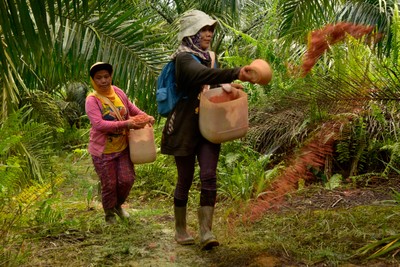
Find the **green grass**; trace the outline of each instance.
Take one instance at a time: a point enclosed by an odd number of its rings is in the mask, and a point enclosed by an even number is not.
[[[353,261],[357,262],[364,259],[356,252],[359,248],[368,243],[400,232],[400,226],[398,223],[400,206],[360,206],[349,209],[327,210],[310,210],[285,213],[268,214],[262,220],[251,226],[249,240],[261,247],[279,255],[288,256],[310,265],[320,262],[327,262],[331,264],[336,264]]]
[[[334,266],[346,263],[360,264],[364,266],[377,261],[383,264],[398,264],[400,260],[399,255],[392,256],[395,251],[381,256],[376,259],[367,259],[379,246],[363,254],[359,249],[373,242],[398,235],[400,231],[400,206],[395,200],[378,204],[338,209],[315,209],[276,211],[268,211],[259,221],[243,223],[242,219],[246,218],[248,200],[223,196],[217,203],[214,221],[214,231],[221,243],[220,247],[210,252],[200,252],[198,245],[186,247],[179,246],[174,243],[172,197],[172,192],[176,178],[175,169],[170,157],[159,157],[157,163],[137,165],[137,179],[126,204],[132,218],[127,222],[122,221],[111,227],[106,225],[97,189],[98,179],[93,169],[90,156],[82,154],[69,154],[59,158],[54,158],[54,172],[64,179],[62,183],[46,191],[29,207],[2,238],[0,256],[0,265],[5,266],[182,266],[262,266],[273,262],[277,265],[310,266],[321,264],[328,266]],[[188,211],[188,230],[198,239],[197,210],[198,205],[198,190],[195,183],[192,190]],[[299,193],[306,198],[321,191],[305,187]],[[254,168],[263,162],[254,162],[243,167],[242,174],[246,172],[248,167]],[[239,177],[247,175],[237,175],[235,183],[241,188]],[[249,156],[242,161],[249,163],[253,156]],[[228,162],[221,165],[228,173]],[[296,191],[290,197],[296,198]]]

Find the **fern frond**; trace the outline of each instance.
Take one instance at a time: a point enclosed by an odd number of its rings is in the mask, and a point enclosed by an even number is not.
[[[36,200],[50,191],[50,189],[61,184],[65,179],[66,178],[59,177],[57,178],[51,182],[41,183],[35,182],[30,186],[26,188],[21,192],[11,199],[20,205],[24,206],[28,205],[32,205]]]

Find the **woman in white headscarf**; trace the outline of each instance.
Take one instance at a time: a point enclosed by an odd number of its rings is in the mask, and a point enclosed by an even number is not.
[[[184,245],[194,244],[194,239],[186,230],[186,212],[189,190],[192,184],[197,159],[200,169],[201,192],[200,199],[200,206],[198,213],[200,232],[200,247],[207,250],[220,244],[211,230],[217,189],[216,182],[216,172],[220,148],[220,144],[214,144],[205,139],[201,134],[199,128],[199,95],[206,84],[215,87],[219,84],[231,82],[238,79],[242,81],[251,81],[248,66],[226,69],[215,68],[217,62],[212,66],[214,52],[209,51],[217,21],[201,11],[193,10],[184,13],[180,21],[180,31],[177,38],[181,43],[171,59],[175,60],[177,89],[183,92],[183,96],[168,117],[163,132],[161,146],[161,153],[175,156],[178,175],[178,179],[174,194],[175,239],[178,243]],[[242,89],[239,84],[232,84],[232,94],[237,88]],[[197,61],[193,56],[197,56]]]

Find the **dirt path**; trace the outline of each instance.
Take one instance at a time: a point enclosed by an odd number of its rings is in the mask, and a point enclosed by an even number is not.
[[[197,241],[196,245],[186,246],[178,245],[173,239],[173,217],[170,210],[162,204],[154,206],[136,205],[139,203],[130,203],[124,207],[130,212],[131,217],[128,222],[118,221],[117,225],[107,226],[103,221],[100,203],[96,202],[91,210],[76,211],[74,215],[76,219],[75,225],[68,224],[57,229],[48,229],[49,234],[36,240],[30,232],[31,238],[25,242],[30,251],[29,260],[22,266],[153,266],[276,266],[281,261],[274,257],[255,251],[245,243],[240,234],[243,229],[227,227],[229,222],[224,217],[224,210],[219,210],[214,223],[214,232],[218,237],[221,244],[218,248],[208,251],[201,251]],[[189,230],[198,242],[196,212],[191,210],[188,217]]]
[[[62,220],[57,219],[47,226],[24,229],[22,235],[25,240],[19,249],[22,260],[18,266],[138,266],[142,267],[175,266],[189,267],[206,266],[216,267],[267,266],[375,266],[400,266],[400,252],[395,256],[366,261],[366,256],[354,258],[354,252],[374,238],[378,239],[400,232],[398,221],[400,213],[400,205],[394,203],[391,188],[400,191],[399,179],[383,184],[381,180],[361,188],[348,188],[333,190],[325,190],[319,186],[314,186],[292,194],[279,206],[265,213],[261,220],[251,223],[241,223],[246,217],[246,209],[235,203],[222,201],[217,204],[213,230],[220,242],[220,246],[210,251],[201,251],[198,244],[190,246],[179,246],[173,239],[174,224],[171,204],[169,197],[143,200],[139,197],[129,199],[125,207],[132,215],[128,222],[121,221],[111,226],[105,224],[100,203],[95,199],[91,202],[89,210],[84,200],[74,198],[67,184],[58,203],[53,204],[62,215]],[[196,205],[189,203],[188,226],[189,230],[198,241]]]

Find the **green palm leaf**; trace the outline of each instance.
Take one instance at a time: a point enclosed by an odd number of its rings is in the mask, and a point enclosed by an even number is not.
[[[53,94],[63,90],[66,84],[71,81],[88,82],[88,70],[90,65],[97,61],[108,61],[115,65],[115,83],[127,91],[132,98],[143,96],[138,101],[143,103],[142,108],[148,108],[150,112],[155,110],[154,92],[156,77],[166,57],[166,52],[159,45],[163,39],[162,33],[164,29],[156,27],[163,21],[152,12],[143,17],[142,10],[138,6],[121,3],[101,4],[108,6],[103,10],[100,6],[100,2],[76,1],[65,1],[38,3],[30,13],[31,7],[18,1],[0,1],[0,10],[2,11],[1,22],[4,38],[3,44],[0,48],[0,55],[10,54],[9,58],[1,57],[0,71],[4,85],[10,93],[12,88],[19,87],[8,78],[20,73],[23,78],[20,82],[32,90],[43,90]],[[15,65],[16,72],[11,72],[7,66]],[[5,98],[12,93],[3,96],[3,104],[9,101]],[[5,116],[7,109],[2,106]],[[17,99],[21,92],[18,90]],[[18,42],[15,37],[20,38]]]
[[[333,1],[325,0],[314,0],[310,1],[306,0],[289,0],[287,1],[281,1],[281,8],[279,14],[282,19],[279,30],[279,37],[281,38],[285,37],[294,39],[296,41],[300,41],[300,43],[304,43],[307,32],[320,27],[328,23],[333,22],[334,14],[334,7],[342,1],[337,0]]]
[[[46,165],[48,167],[48,157],[50,150],[48,150],[52,136],[51,128],[47,125],[43,123],[38,123],[29,119],[32,109],[24,108],[10,115],[0,127],[0,133],[7,137],[4,142],[0,142],[0,146],[4,149],[0,157],[0,162],[7,162],[7,158],[16,158],[17,160],[18,166],[22,171],[24,177],[20,177],[20,180],[30,181],[31,180],[42,181],[45,176]]]

